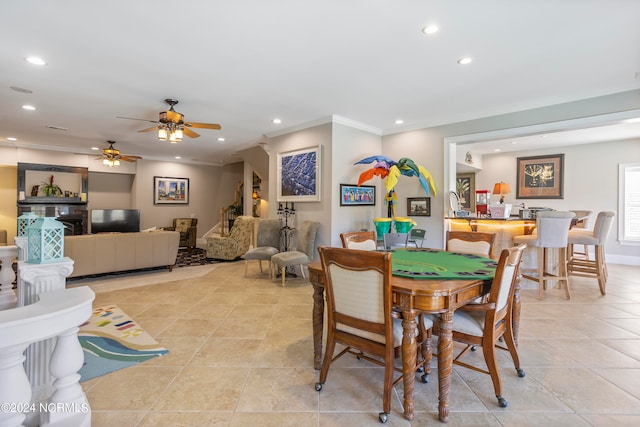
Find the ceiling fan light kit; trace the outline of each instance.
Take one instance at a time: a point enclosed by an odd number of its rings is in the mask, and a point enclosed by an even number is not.
[[[118,117],[125,119],[147,121],[153,123],[157,123],[160,125],[138,131],[139,132],[148,132],[153,130],[157,130],[157,138],[162,141],[168,141],[174,143],[182,141],[185,135],[191,138],[198,138],[200,135],[189,128],[199,128],[220,130],[221,126],[218,124],[191,122],[184,122],[184,115],[174,110],[174,106],[178,104],[178,100],[169,98],[164,101],[170,106],[169,110],[160,112],[158,121],[125,117]]]
[[[121,154],[119,150],[114,147],[115,141],[106,141],[109,143],[109,147],[102,150],[102,157],[97,158],[99,159],[102,158],[102,162],[104,166],[111,167],[116,167],[120,166],[120,162],[121,160],[130,162],[134,162],[139,159],[143,158],[139,156],[129,155],[125,155]]]

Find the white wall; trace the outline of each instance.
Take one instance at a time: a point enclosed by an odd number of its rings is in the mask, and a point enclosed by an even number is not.
[[[243,163],[237,163],[220,167],[155,161],[139,160],[134,180],[132,194],[132,208],[141,209],[141,229],[170,226],[173,218],[180,217],[198,217],[198,237],[202,236],[220,220],[219,215],[220,209],[227,206],[233,202],[237,184],[243,180]],[[166,204],[154,205],[153,189],[155,176],[182,178],[189,178],[189,203],[184,205]]]
[[[384,155],[396,161],[403,157],[411,158],[414,162],[423,166],[432,174],[436,188],[437,194],[430,194],[431,208],[431,217],[411,217],[417,224],[417,228],[426,229],[424,247],[443,248],[444,218],[443,178],[444,174],[443,160],[444,156],[443,136],[433,129],[424,129],[386,136],[383,139],[382,146]],[[401,176],[395,189],[398,200],[396,212],[397,216],[406,216],[407,212],[406,207],[408,197],[426,197],[425,193],[416,177]]]
[[[277,211],[278,207],[277,194],[277,163],[278,153],[321,145],[321,202],[313,202],[295,203],[296,213],[294,223],[294,228],[306,220],[321,222],[315,245],[331,245],[331,185],[326,183],[331,181],[332,167],[331,139],[332,129],[331,123],[327,123],[302,130],[274,137],[269,140],[269,175],[274,178],[269,180],[269,192],[272,196],[269,205],[269,218],[278,218]],[[318,258],[317,252],[313,257]]]
[[[364,158],[382,153],[381,137],[372,133],[341,124],[334,123],[332,128],[331,161],[331,172],[330,179],[325,180],[331,187],[331,228],[330,241],[332,246],[341,246],[339,235],[345,232],[357,231],[361,229],[375,230],[373,219],[381,215],[386,216],[386,207],[384,201],[384,187],[381,179],[377,177],[363,184],[376,186],[376,206],[340,206],[340,184],[349,184],[354,185],[358,183],[359,175],[366,170],[371,168],[375,164],[361,165],[354,165],[354,163]]]

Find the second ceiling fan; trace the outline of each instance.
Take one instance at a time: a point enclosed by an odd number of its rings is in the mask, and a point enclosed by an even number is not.
[[[145,121],[159,124],[156,126],[138,131],[139,132],[149,132],[154,130],[158,130],[158,139],[163,140],[168,140],[173,143],[181,141],[185,135],[191,138],[197,138],[201,136],[190,128],[196,128],[220,130],[221,126],[217,124],[193,122],[184,122],[184,115],[174,110],[174,106],[178,104],[179,101],[175,99],[165,99],[165,102],[170,106],[169,110],[160,112],[158,121],[125,117],[117,117],[119,118]]]

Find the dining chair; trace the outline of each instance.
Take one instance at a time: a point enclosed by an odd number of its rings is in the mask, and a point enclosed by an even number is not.
[[[426,229],[412,228],[409,233],[408,243],[413,244],[418,248],[419,247],[423,247],[424,239],[425,241]],[[420,245],[418,247],[418,241],[420,241]]]
[[[568,243],[570,247],[577,244],[584,245],[585,247],[594,246],[594,259],[582,258],[571,256],[568,262],[568,273],[572,276],[593,277],[597,278],[601,294],[606,295],[606,284],[608,276],[606,265],[604,246],[611,229],[615,215],[614,211],[603,211],[598,213],[593,230],[573,229],[568,232]]]
[[[502,394],[502,385],[496,357],[496,348],[509,351],[516,370],[517,375],[521,378],[525,376],[525,372],[520,366],[519,357],[514,337],[512,313],[515,286],[520,279],[520,266],[522,255],[526,245],[520,245],[505,249],[501,252],[489,295],[486,303],[468,304],[455,311],[453,317],[453,340],[465,344],[465,348],[455,357],[453,363],[491,376],[496,397],[500,407],[507,407],[508,403]],[[459,360],[476,346],[481,346],[487,369],[483,369]]]
[[[327,379],[329,369],[332,363],[347,353],[384,367],[383,410],[379,415],[380,422],[385,423],[390,412],[392,391],[395,384],[402,380],[402,375],[394,379],[394,374],[403,370],[394,365],[395,355],[399,354],[403,336],[402,321],[392,315],[392,254],[388,252],[366,251],[341,248],[319,247],[320,258],[325,274],[325,287],[327,307],[327,343],[318,381],[315,385],[316,391],[321,391]],[[420,331],[431,330],[433,324],[431,319],[424,319]],[[413,373],[424,366],[425,360],[418,358]],[[342,344],[346,347],[334,356],[336,343]],[[425,334],[418,333],[419,338]]]
[[[492,258],[493,247],[495,240],[495,233],[491,233],[467,231],[447,231],[446,238],[446,251],[451,252],[466,253]]]
[[[383,235],[384,250],[389,251],[396,247],[407,247],[409,234],[407,233],[397,233],[391,232]]]
[[[281,225],[279,219],[265,219],[257,222],[257,226],[256,243],[255,247],[246,252],[243,257],[245,260],[245,277],[247,276],[248,270],[248,265],[250,260],[256,260],[259,262],[260,272],[263,273],[262,262],[264,260],[268,261],[270,275],[271,277],[271,260],[272,256],[279,252],[280,242],[280,235]]]
[[[312,261],[315,247],[315,242],[317,233],[320,223],[315,221],[304,221],[296,231],[296,250],[277,253],[271,257],[272,269],[272,279],[274,279],[276,271],[280,270],[282,281],[282,286],[285,287],[286,277],[286,268],[299,265],[302,277],[305,278],[304,267]]]
[[[376,233],[373,231],[360,231],[356,232],[341,233],[340,236],[343,248],[357,249],[364,250],[377,250]]]
[[[537,276],[522,273],[522,277],[539,283],[539,297],[543,299],[547,281],[558,281],[561,287],[564,285],[566,298],[570,300],[570,293],[568,280],[567,259],[568,234],[572,218],[575,218],[575,213],[566,211],[545,211],[536,213],[536,234],[515,236],[513,240],[515,244],[523,243],[532,248],[534,247],[538,248],[538,261]],[[558,258],[557,274],[552,273],[547,265],[552,250],[557,251]]]

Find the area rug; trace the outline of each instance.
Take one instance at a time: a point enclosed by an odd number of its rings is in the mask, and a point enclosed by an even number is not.
[[[80,383],[139,363],[168,353],[168,350],[163,347],[148,333],[116,305],[95,308],[89,320],[81,326],[78,335],[79,340],[84,352],[84,364],[79,372],[81,376]]]
[[[191,254],[185,249],[180,249],[178,252],[175,267],[183,267],[200,265],[204,265],[216,263],[221,261],[208,258],[206,256],[206,250],[199,248],[193,248]]]

